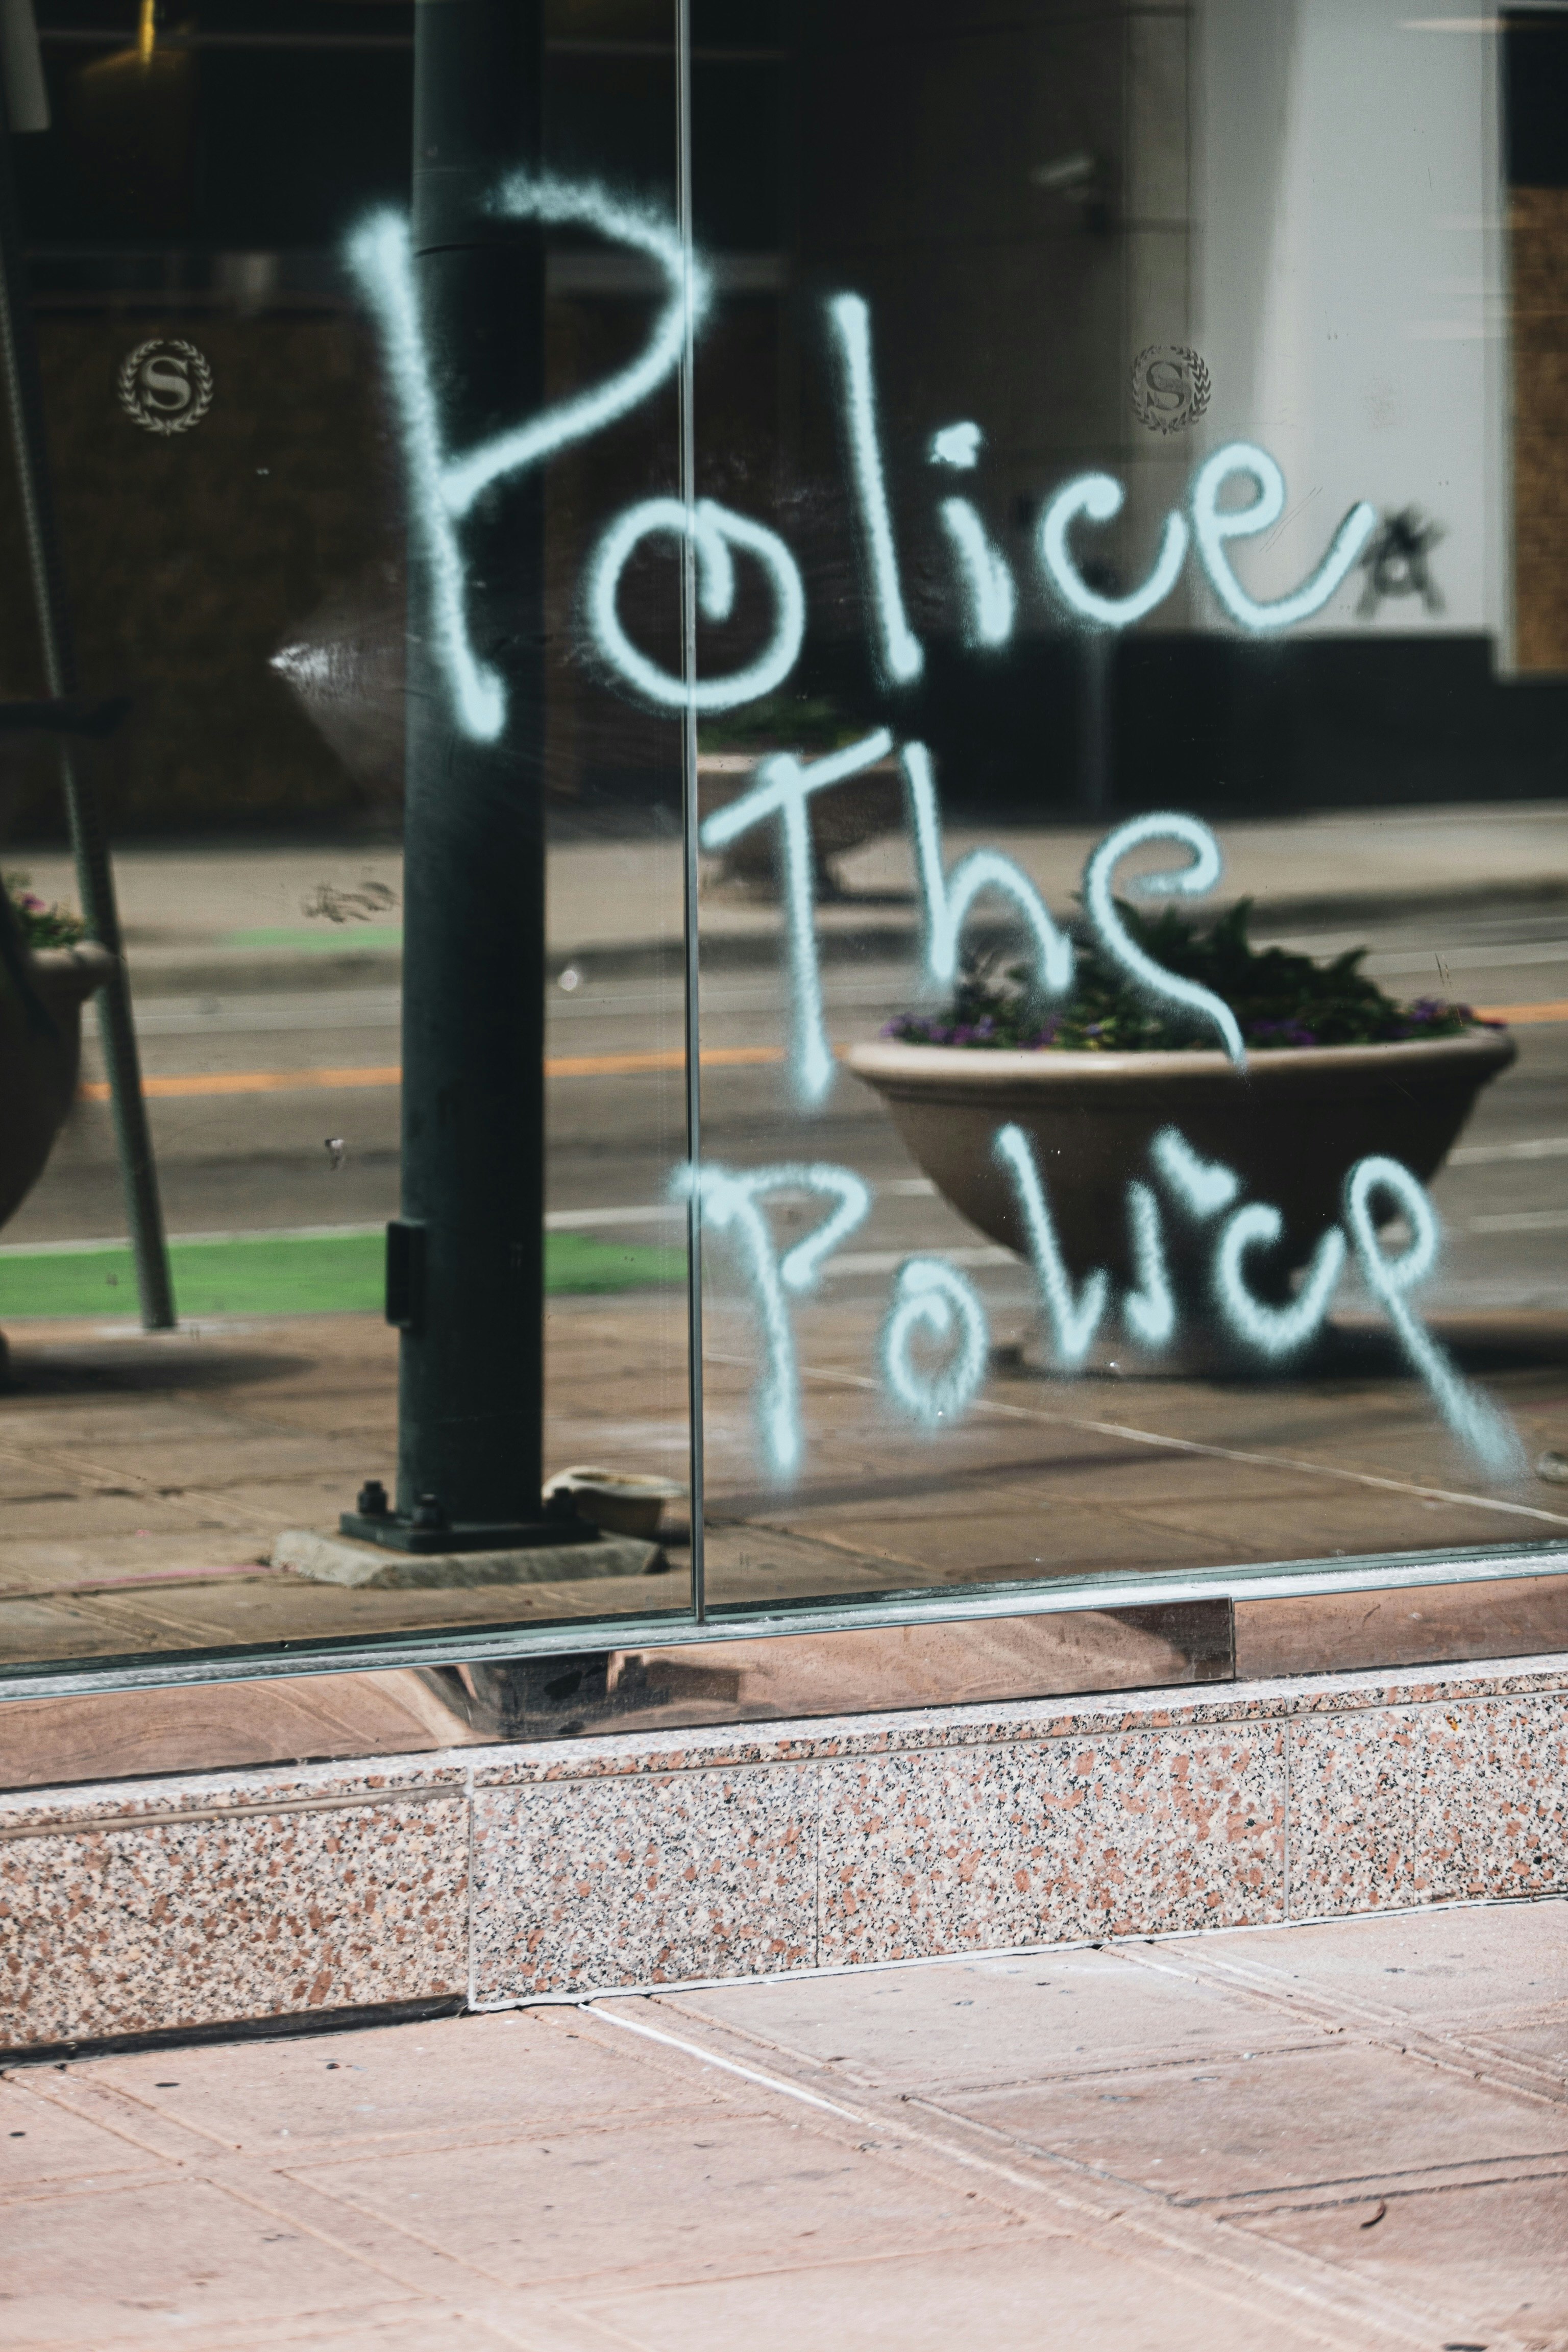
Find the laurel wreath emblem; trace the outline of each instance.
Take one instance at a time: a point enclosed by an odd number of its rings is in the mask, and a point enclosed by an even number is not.
[[[1141,422],[1149,429],[1167,436],[1182,430],[1208,408],[1212,388],[1210,373],[1201,354],[1190,347],[1152,345],[1144,348],[1133,362],[1131,375],[1132,406]],[[1151,396],[1149,372],[1153,362],[1163,361],[1178,368],[1182,378],[1182,399],[1174,408],[1158,405]]]
[[[191,430],[207,413],[213,400],[214,378],[210,362],[194,343],[183,339],[153,338],[141,343],[125,357],[117,373],[117,397],[121,409],[142,429],[164,437]],[[163,350],[180,353],[189,363],[194,395],[186,409],[168,416],[146,408],[137,383],[142,366],[149,356]]]

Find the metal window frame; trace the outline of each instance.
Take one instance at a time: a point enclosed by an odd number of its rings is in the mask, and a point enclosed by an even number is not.
[[[875,1600],[710,1607],[701,1621],[689,1609],[527,1627],[424,1632],[357,1640],[336,1637],[200,1653],[134,1654],[67,1665],[52,1660],[0,1673],[0,1702],[270,1680],[294,1676],[574,1655],[595,1652],[700,1646],[718,1643],[1141,1608],[1201,1601],[1260,1601],[1430,1587],[1527,1581],[1568,1574],[1568,1545],[1544,1543],[1482,1549],[1460,1549],[1144,1574],[1112,1571],[938,1591],[907,1591]]]

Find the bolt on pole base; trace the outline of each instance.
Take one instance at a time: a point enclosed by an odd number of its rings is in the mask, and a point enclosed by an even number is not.
[[[601,1535],[598,1526],[575,1513],[567,1496],[549,1500],[538,1518],[450,1521],[438,1496],[430,1491],[418,1495],[412,1511],[394,1511],[381,1479],[368,1479],[359,1489],[355,1509],[340,1515],[339,1534],[413,1556],[541,1549],[594,1541]]]

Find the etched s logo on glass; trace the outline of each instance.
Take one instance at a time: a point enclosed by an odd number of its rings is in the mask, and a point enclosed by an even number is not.
[[[1179,432],[1207,410],[1212,390],[1209,370],[1198,352],[1187,346],[1149,345],[1138,353],[1131,370],[1131,394],[1133,411],[1147,429],[1166,436]]]
[[[206,415],[214,397],[213,367],[199,348],[185,339],[149,339],[128,353],[117,372],[116,389],[120,406],[132,421],[151,434],[166,437],[189,431]]]

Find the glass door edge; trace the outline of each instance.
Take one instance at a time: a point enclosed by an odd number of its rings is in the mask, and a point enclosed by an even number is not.
[[[1116,1573],[883,1596],[873,1601],[838,1600],[779,1608],[714,1609],[700,1624],[686,1612],[569,1622],[550,1626],[261,1647],[219,1654],[128,1655],[70,1665],[50,1661],[0,1673],[0,1700],[41,1698],[579,1654],[586,1652],[673,1648],[736,1641],[1161,1606],[1201,1601],[1249,1601],[1568,1576],[1568,1547],[1552,1543],[1165,1571],[1143,1576]]]

